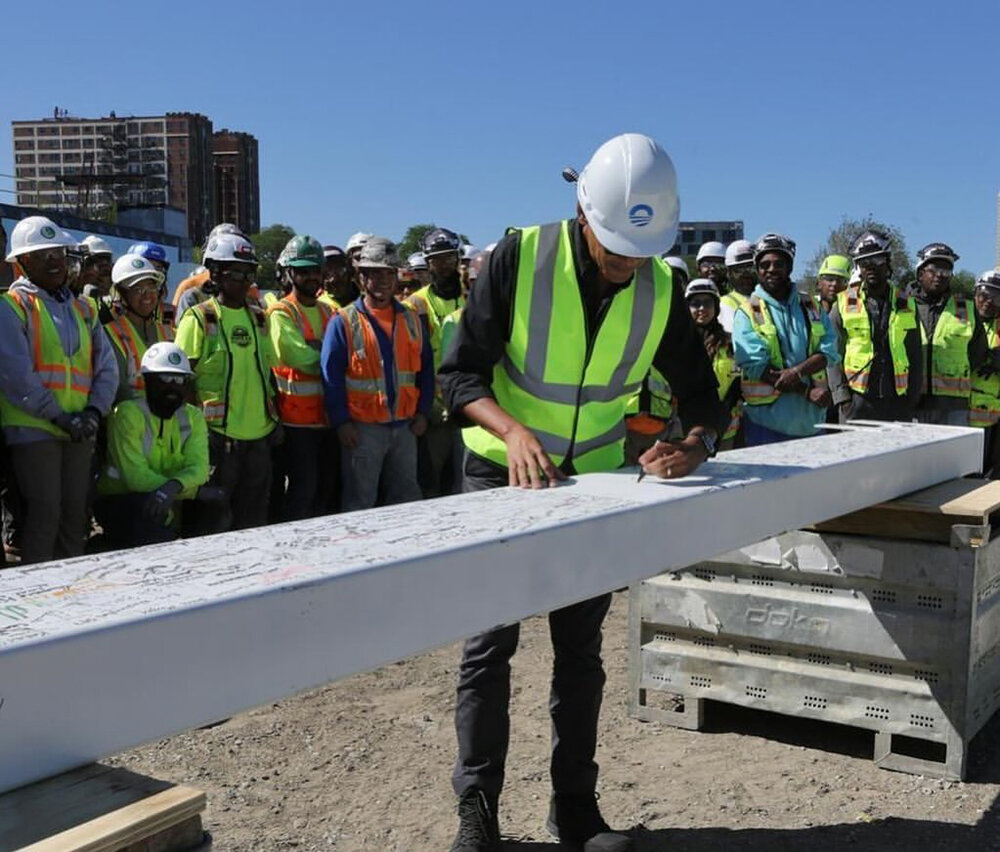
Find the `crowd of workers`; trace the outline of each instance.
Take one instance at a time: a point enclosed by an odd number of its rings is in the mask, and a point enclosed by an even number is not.
[[[653,140],[628,133],[605,144],[577,180],[577,216],[551,225],[516,229],[480,252],[443,227],[424,234],[419,251],[402,260],[389,238],[355,233],[343,248],[296,235],[276,260],[281,291],[257,291],[257,256],[251,240],[230,223],[217,226],[204,243],[203,266],[167,297],[167,254],[160,245],[139,242],[119,257],[96,235],[79,243],[45,216],[29,216],[15,225],[5,252],[16,279],[0,300],[0,419],[4,440],[4,546],[25,564],[81,554],[86,547],[120,548],[509,484],[537,488],[570,475],[634,464],[665,478],[682,477],[718,450],[809,437],[822,422],[860,418],[977,426],[988,430],[986,469],[993,465],[1000,412],[1000,271],[983,272],[971,300],[949,286],[958,255],[942,241],[926,245],[917,254],[916,281],[893,281],[890,237],[872,229],[856,236],[848,256],[830,255],[819,270],[816,296],[799,291],[792,280],[796,244],[784,234],[700,246],[694,277],[683,259],[661,253],[674,242],[678,212],[672,163]],[[588,849],[624,849],[595,809],[593,752],[601,685],[600,627],[610,599],[605,596],[551,614],[558,678],[574,696],[571,714],[555,710],[553,830],[591,843]],[[460,751],[454,779],[462,825],[454,850],[495,849],[496,813],[505,754],[509,659],[517,645],[517,624],[470,639],[463,653],[456,716]]]

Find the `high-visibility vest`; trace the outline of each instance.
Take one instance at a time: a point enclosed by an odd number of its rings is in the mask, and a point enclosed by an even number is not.
[[[142,358],[149,347],[127,316],[123,313],[104,326],[112,342],[125,358],[128,386],[136,393],[142,392],[145,387],[144,378],[140,370]],[[173,341],[173,332],[167,325],[157,322],[154,326],[156,337],[155,342]]]
[[[642,382],[639,391],[628,400],[625,415],[629,417],[645,414],[664,422],[668,421],[674,414],[674,400],[672,390],[667,380],[656,367],[651,367],[649,372]]]
[[[143,458],[150,469],[168,478],[185,467],[184,447],[192,433],[191,418],[202,417],[201,412],[194,406],[182,404],[171,418],[161,419],[151,412],[144,396],[118,403],[115,412],[123,406],[135,406],[143,413],[144,425],[141,450]],[[104,470],[104,478],[100,485],[100,492],[106,494],[126,493],[130,490],[121,471],[110,458]]]
[[[342,307],[336,299],[330,294],[326,292],[322,292],[317,297],[317,301],[327,305],[329,307],[335,311],[339,310]]]
[[[741,373],[735,362],[734,352],[731,344],[719,348],[713,359],[713,368],[718,384],[719,401],[724,400],[735,381],[740,379]],[[738,399],[730,410],[730,420],[720,440],[727,440],[736,436],[739,428],[741,416],[741,404]]]
[[[327,426],[328,421],[324,405],[321,373],[308,373],[284,364],[280,364],[273,369],[277,391],[277,405],[281,421],[287,425],[320,428]],[[308,344],[318,339],[295,295],[291,294],[273,305],[268,313],[280,312],[291,318],[303,340]],[[320,339],[335,311],[327,304],[317,301],[316,307],[319,311],[321,320]]]
[[[1000,422],[1000,374],[994,372],[985,377],[974,372],[971,377],[971,387],[969,425],[987,428]],[[992,352],[1000,348],[1000,317],[988,322],[984,321],[984,329],[988,349]]]
[[[974,328],[967,299],[962,294],[954,294],[948,301],[936,324],[933,337],[929,344],[923,322],[919,323],[925,358],[930,357],[929,373],[931,380],[931,391],[933,396],[968,398],[971,391],[970,368],[968,356],[968,346]]]
[[[86,299],[78,298],[73,301],[73,315],[77,322],[79,342],[76,352],[69,356],[64,352],[59,334],[43,299],[32,293],[13,289],[2,297],[25,325],[25,331],[33,358],[33,366],[43,385],[51,391],[63,412],[72,413],[82,411],[87,405],[93,377],[93,347],[92,334],[98,323],[97,316]],[[12,403],[4,394],[0,394],[0,421],[4,427],[20,426],[40,429],[59,438],[68,438],[67,434],[49,421],[32,415]]]
[[[777,370],[787,369],[781,349],[777,329],[772,319],[766,302],[755,294],[749,298],[743,311],[749,319],[754,330],[765,343],[769,356],[769,365]],[[819,309],[812,297],[807,294],[799,293],[799,303],[809,323],[810,329],[807,352],[807,357],[818,352],[824,333],[824,327]],[[780,397],[781,393],[763,379],[752,380],[745,376],[742,380],[742,395],[747,405],[760,405],[771,404]],[[818,383],[823,383],[827,380],[825,368],[811,376]]]
[[[195,366],[196,391],[207,425],[218,430],[224,430],[228,421],[230,376],[232,363],[228,342],[220,327],[221,306],[217,300],[213,297],[189,308],[201,327],[204,335],[203,348]],[[277,420],[277,413],[274,401],[275,390],[271,379],[270,366],[262,353],[261,339],[264,335],[265,315],[259,308],[248,306],[244,308],[250,315],[258,370],[264,390],[268,416],[273,420]],[[235,400],[234,404],[242,404],[242,400]]]
[[[846,340],[843,368],[849,387],[858,394],[865,394],[868,388],[874,355],[870,317],[867,310],[865,290],[857,285],[851,285],[837,295],[837,303]],[[888,329],[888,343],[893,365],[895,391],[900,397],[906,393],[909,379],[909,362],[905,344],[906,334],[915,328],[918,320],[914,300],[897,287],[890,295],[891,302]]]
[[[740,309],[747,305],[750,297],[741,294],[733,290],[720,297],[720,303],[728,306],[735,311]]]
[[[672,283],[670,268],[657,257],[641,265],[629,286],[620,289],[613,297],[595,337],[589,341],[583,303],[575,270],[569,222],[565,221],[515,230],[520,241],[511,330],[502,357],[493,370],[492,391],[501,408],[534,433],[555,465],[571,455],[577,473],[613,470],[624,462],[625,412],[629,399],[639,391],[664,333],[671,305]],[[503,440],[478,426],[462,430],[465,444],[474,453],[504,467],[508,460]]]
[[[399,303],[394,311],[392,331],[393,371],[395,390],[394,406],[390,409],[388,389],[379,343],[372,321],[355,301],[340,312],[347,329],[348,354],[345,381],[348,413],[352,420],[364,423],[386,423],[413,418],[416,413],[420,395],[417,379],[421,368],[423,340],[423,329],[416,311],[410,306]]]
[[[434,356],[435,372],[440,365],[442,355],[441,328],[445,318],[454,311],[465,306],[465,298],[461,295],[453,299],[445,299],[434,293],[432,287],[428,284],[410,295],[405,301],[409,305],[415,309],[420,316],[426,317],[430,333],[430,344]]]

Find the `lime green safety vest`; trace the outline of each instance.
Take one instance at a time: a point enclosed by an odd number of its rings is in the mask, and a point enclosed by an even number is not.
[[[713,360],[713,368],[718,384],[719,401],[724,400],[734,382],[742,375],[736,365],[732,345],[719,348]],[[727,440],[736,436],[739,428],[741,413],[741,401],[737,399],[730,411],[730,420],[720,440]]]
[[[645,413],[662,420],[667,421],[673,416],[674,408],[672,390],[668,381],[655,367],[651,367],[649,372],[643,381],[638,392],[629,399],[625,411],[626,416],[633,416],[641,413]]]
[[[445,299],[435,294],[429,284],[409,295],[405,301],[417,310],[418,314],[427,318],[430,335],[430,343],[434,358],[435,373],[440,366],[443,351],[441,335],[441,328],[446,316],[465,306],[465,298],[461,296],[454,299]]]
[[[733,290],[721,297],[720,303],[728,306],[735,311],[744,308],[749,302],[749,296],[745,296]]]
[[[672,285],[670,268],[657,257],[640,266],[630,285],[616,292],[593,341],[588,342],[586,318],[575,269],[569,221],[517,229],[520,243],[511,328],[503,356],[493,370],[492,391],[501,408],[534,433],[555,465],[571,455],[577,473],[612,470],[624,463],[625,411],[629,398],[639,390],[663,335],[670,309]],[[501,466],[508,463],[505,442],[479,426],[462,430],[465,443],[469,450]]]
[[[865,290],[858,285],[851,285],[837,296],[838,308],[846,339],[843,367],[848,384],[852,391],[862,395],[867,391],[874,354],[870,319],[867,311]],[[888,331],[888,342],[894,370],[894,384],[897,395],[905,395],[908,386],[909,363],[905,345],[905,335],[916,327],[917,317],[914,299],[906,296],[901,289],[895,289],[891,295],[892,303]]]
[[[971,392],[970,367],[968,356],[968,344],[972,337],[973,325],[970,315],[968,302],[964,296],[957,294],[950,298],[938,320],[930,346],[930,372],[932,396],[968,398]],[[928,342],[925,327],[920,323],[921,337],[926,359]]]
[[[219,322],[221,307],[216,298],[213,297],[189,308],[204,332],[204,346],[195,366],[196,392],[207,424],[216,430],[224,431],[228,421],[229,407],[229,385],[232,368],[232,361],[225,335],[220,329]],[[278,416],[275,400],[275,389],[271,369],[262,351],[261,340],[266,338],[264,313],[258,308],[248,306],[244,309],[252,315],[251,327],[255,336],[255,350],[259,374],[264,390],[269,418],[277,423]],[[232,400],[235,406],[241,405],[243,400]]]
[[[974,373],[971,377],[971,388],[969,426],[986,428],[995,425],[1000,419],[1000,374],[993,373],[986,377]],[[988,323],[984,322],[984,328],[988,349],[992,352],[1000,347],[1000,316]]]
[[[87,405],[93,376],[92,355],[92,333],[98,322],[97,314],[86,299],[78,298],[73,302],[74,314],[78,328],[79,346],[70,357],[65,354],[58,332],[42,298],[27,292],[15,290],[7,293],[2,297],[25,325],[26,334],[33,358],[34,369],[45,387],[51,391],[62,410],[71,413],[82,411]],[[68,438],[67,434],[49,421],[32,415],[10,402],[5,395],[0,394],[0,420],[5,427],[15,426],[37,428],[60,438]]]
[[[765,343],[769,356],[769,365],[776,370],[786,369],[775,324],[772,319],[766,302],[755,294],[749,297],[746,306],[742,309],[749,319],[754,330]],[[800,304],[810,324],[810,329],[807,356],[811,356],[819,351],[824,332],[824,328],[820,311],[812,297],[800,292]],[[781,394],[773,386],[762,379],[754,380],[744,377],[742,381],[742,395],[747,405],[759,405],[770,404],[777,400]],[[826,369],[816,372],[812,377],[816,383],[826,383]]]

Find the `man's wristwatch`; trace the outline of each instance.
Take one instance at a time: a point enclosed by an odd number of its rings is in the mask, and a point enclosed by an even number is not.
[[[707,432],[701,432],[697,436],[705,448],[709,458],[716,456],[716,441],[713,435]]]

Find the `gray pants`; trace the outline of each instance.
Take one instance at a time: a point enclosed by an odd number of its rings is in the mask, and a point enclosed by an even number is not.
[[[91,479],[91,465],[94,449],[94,441],[73,442],[54,439],[12,445],[10,449],[12,465],[24,505],[24,520],[22,538],[22,563],[27,564],[80,555],[84,552],[84,539],[88,517],[88,495]]]
[[[342,511],[351,511],[375,507],[381,478],[386,505],[419,500],[422,496],[417,477],[417,439],[407,424],[394,427],[387,425],[355,422],[359,437],[359,445],[352,449],[342,447]]]

